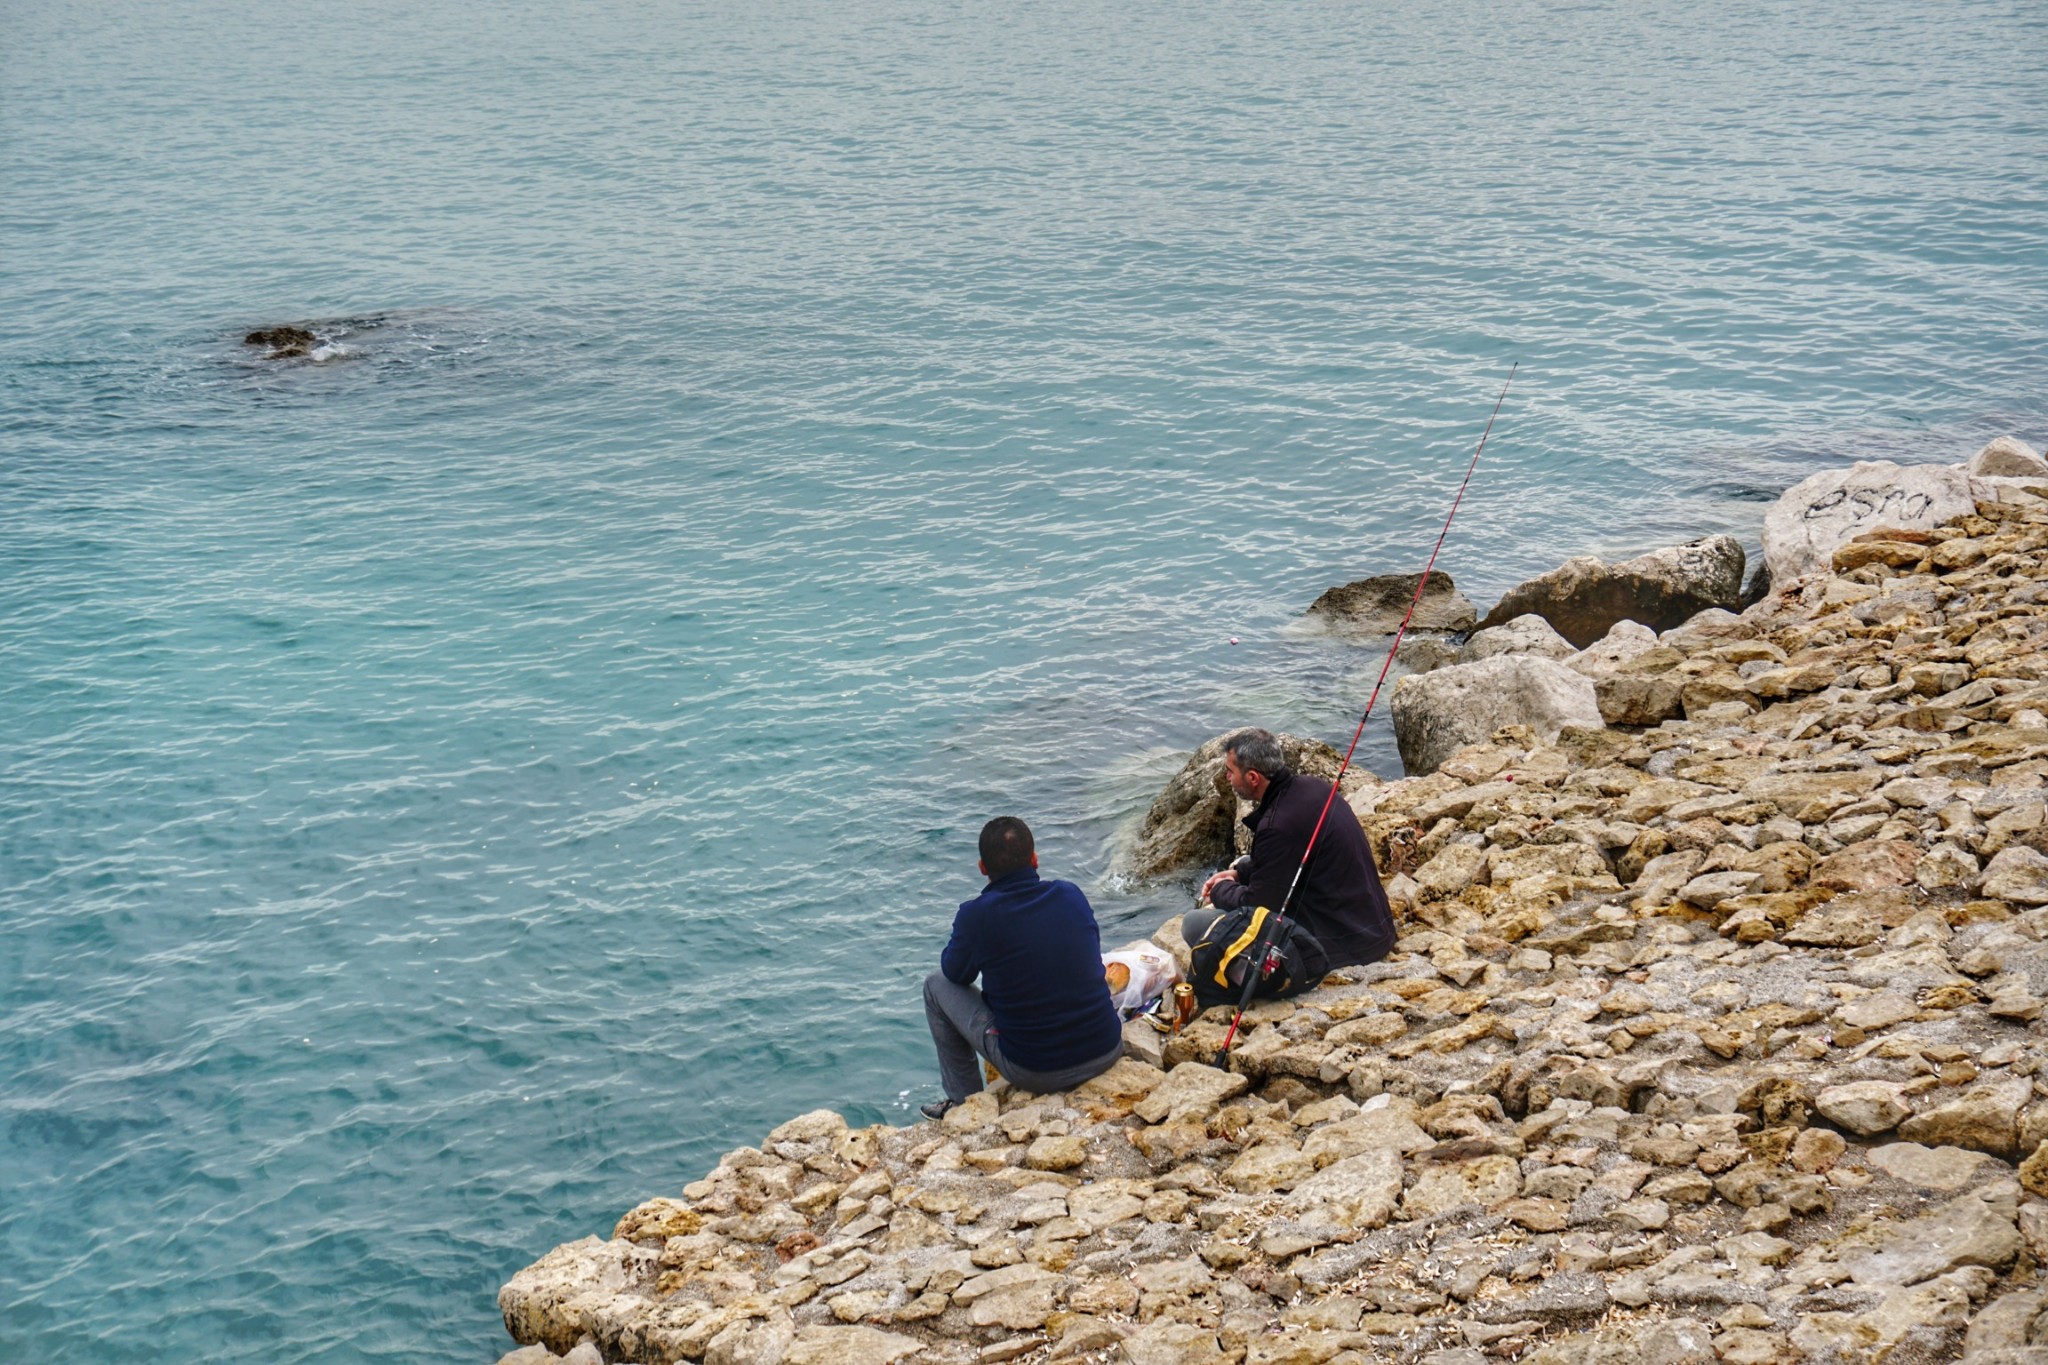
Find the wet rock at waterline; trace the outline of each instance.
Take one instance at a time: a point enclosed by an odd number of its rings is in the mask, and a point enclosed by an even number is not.
[[[357,316],[339,317],[254,329],[242,336],[243,346],[263,349],[259,359],[266,361],[307,360],[317,362],[355,358],[360,354],[354,342],[391,326],[393,318],[383,313]]]
[[[1190,869],[1219,867],[1246,848],[1240,817],[1250,806],[1238,799],[1225,778],[1222,739],[1220,735],[1197,750],[1154,801],[1143,820],[1133,845],[1118,860],[1120,872],[1144,879]],[[1329,779],[1336,775],[1343,756],[1326,743],[1281,734],[1282,753],[1292,769]],[[1376,782],[1378,778],[1355,763],[1345,775],[1344,788],[1347,794]]]
[[[1396,654],[1395,664],[1407,673],[1423,673],[1455,663],[1460,661],[1460,649],[1447,638],[1436,635],[1417,635],[1412,633],[1404,638]]]
[[[1391,635],[1398,629],[1412,602],[1415,609],[1408,629],[1412,632],[1461,632],[1471,629],[1478,617],[1472,604],[1457,591],[1450,574],[1440,570],[1432,572],[1418,602],[1415,598],[1422,574],[1382,575],[1331,588],[1313,602],[1305,614],[1336,633],[1360,637]]]
[[[1737,608],[1741,603],[1745,555],[1739,543],[1729,536],[1712,536],[1609,565],[1592,556],[1573,558],[1558,568],[1511,589],[1480,623],[1482,632],[1530,613],[1543,618],[1575,648],[1582,649],[1603,638],[1618,621],[1631,620],[1661,631],[1680,624],[1708,608]]]
[[[266,359],[300,358],[309,356],[320,343],[320,338],[310,330],[299,326],[281,326],[250,331],[243,339],[245,345],[267,348]]]

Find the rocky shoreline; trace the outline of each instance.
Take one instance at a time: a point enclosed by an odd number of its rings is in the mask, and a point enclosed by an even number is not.
[[[1404,779],[1346,785],[1403,914],[1397,952],[1298,999],[1260,1006],[1228,1073],[1199,1062],[1223,1035],[1214,1015],[1165,1040],[1141,1027],[1115,1069],[1066,1095],[990,1091],[933,1124],[855,1129],[825,1110],[792,1119],[679,1192],[633,1208],[611,1234],[561,1246],[511,1279],[499,1297],[518,1365],[570,1360],[769,1365],[1086,1361],[1173,1365],[1795,1362],[2048,1362],[2048,1077],[2040,1073],[2048,956],[2048,463],[2004,440],[1961,467],[1866,465],[1805,480],[1765,520],[1769,591],[1739,612],[1711,607],[1662,632],[1623,619],[1582,648],[1518,610],[1404,683],[1408,720],[1432,715],[1435,750]],[[1154,809],[1163,862],[1204,858],[1220,832],[1201,754]],[[1492,684],[1432,710],[1430,682],[1466,668],[1546,681],[1530,695]]]

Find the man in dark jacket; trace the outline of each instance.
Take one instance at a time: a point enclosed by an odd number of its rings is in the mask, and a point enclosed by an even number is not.
[[[1332,788],[1327,780],[1289,770],[1273,733],[1250,727],[1224,737],[1225,776],[1239,797],[1258,803],[1244,822],[1254,833],[1250,855],[1208,879],[1201,891],[1220,913],[1248,906],[1280,910]],[[1286,913],[1322,943],[1332,967],[1379,961],[1392,949],[1395,936],[1391,913],[1363,829],[1342,796],[1328,802],[1328,813]],[[1192,945],[1216,916],[1197,910],[1186,917],[1183,929]]]
[[[924,991],[928,1022],[939,1056],[945,1100],[921,1106],[921,1112],[934,1119],[982,1088],[981,1057],[1014,1086],[1036,1094],[1066,1090],[1108,1070],[1123,1054],[1122,1023],[1107,990],[1097,925],[1085,895],[1069,881],[1040,879],[1032,834],[1021,819],[1001,816],[985,825],[979,840],[980,871],[989,880],[981,895],[960,905],[939,971],[927,976]]]

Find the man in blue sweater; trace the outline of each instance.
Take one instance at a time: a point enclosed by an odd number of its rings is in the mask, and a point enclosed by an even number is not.
[[[960,905],[939,971],[927,976],[924,991],[928,1021],[938,1053],[945,1099],[921,1106],[923,1115],[936,1119],[984,1086],[978,1055],[1014,1086],[1036,1094],[1068,1089],[1109,1069],[1123,1053],[1122,1026],[1106,985],[1097,926],[1085,895],[1070,882],[1040,878],[1032,833],[1021,819],[1005,816],[989,821],[979,836],[980,871],[989,880],[981,895]]]

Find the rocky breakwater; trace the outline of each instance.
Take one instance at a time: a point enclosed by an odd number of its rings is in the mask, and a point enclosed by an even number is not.
[[[559,1247],[506,1285],[499,1299],[522,1360],[700,1361],[716,1365],[1043,1360],[1179,1365],[1541,1362],[2036,1361],[2048,1347],[2048,1080],[2039,1073],[2048,962],[2048,502],[2022,479],[1930,529],[1871,526],[1740,615],[1716,610],[1660,635],[1616,628],[1592,647],[1610,675],[1672,680],[1678,711],[1655,721],[1504,727],[1419,775],[1351,791],[1406,919],[1396,954],[1295,1000],[1260,1006],[1228,1072],[1203,1063],[1224,1030],[1216,1014],[1071,1093],[981,1095],[939,1123],[854,1129],[826,1111],[791,1120],[683,1189],[629,1211],[610,1235]]]

